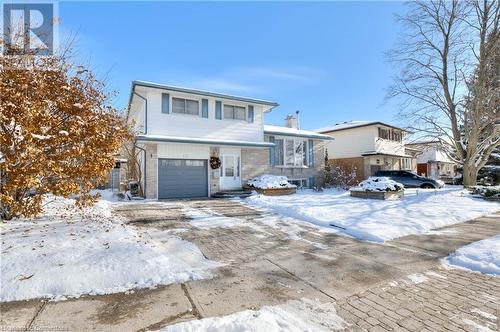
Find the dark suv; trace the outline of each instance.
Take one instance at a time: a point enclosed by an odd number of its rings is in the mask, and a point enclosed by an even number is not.
[[[387,177],[395,181],[403,184],[407,188],[413,188],[436,189],[444,187],[444,183],[430,178],[424,177],[408,171],[390,170],[386,170],[384,171],[378,171],[372,176],[381,177]]]

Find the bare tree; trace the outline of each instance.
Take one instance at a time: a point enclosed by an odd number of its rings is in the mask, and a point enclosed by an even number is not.
[[[491,59],[492,52],[486,52],[492,47],[488,45],[488,36],[497,35],[498,29],[498,1],[453,1],[435,0],[410,2],[407,16],[397,17],[403,28],[401,40],[397,48],[388,53],[389,60],[400,66],[401,70],[389,90],[388,98],[399,97],[401,102],[400,114],[407,122],[410,130],[422,133],[426,137],[439,141],[441,146],[448,156],[464,168],[464,185],[468,186],[476,184],[477,172],[487,160],[490,153],[499,143],[498,127],[493,119],[485,114],[491,114],[491,102],[487,106],[484,101],[488,96],[483,89],[478,89],[473,104],[468,97],[471,85],[468,79],[476,76],[474,86],[480,86],[489,71],[485,63]],[[481,105],[481,107],[466,107],[467,104]]]
[[[126,156],[128,162],[127,165],[127,178],[137,181],[138,187],[139,195],[142,196],[144,195],[143,184],[142,178],[143,178],[142,174],[141,161],[144,160],[140,157],[145,150],[136,143],[135,136],[139,133],[134,132],[133,136],[129,141],[125,142],[122,148]]]

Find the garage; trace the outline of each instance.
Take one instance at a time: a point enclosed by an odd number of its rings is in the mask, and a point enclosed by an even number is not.
[[[158,199],[177,198],[204,197],[208,197],[208,183],[207,160],[185,159],[158,159]]]

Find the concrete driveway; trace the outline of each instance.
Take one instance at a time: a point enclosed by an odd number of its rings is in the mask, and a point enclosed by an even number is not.
[[[500,306],[500,279],[462,270],[443,268],[439,260],[459,247],[500,233],[500,214],[447,227],[431,234],[404,237],[382,245],[321,232],[305,224],[253,209],[232,200],[202,200],[162,202],[122,205],[115,211],[137,227],[155,227],[168,230],[187,240],[195,243],[207,258],[226,263],[224,267],[216,270],[214,279],[195,281],[104,296],[90,296],[59,302],[49,302],[37,300],[1,304],[1,329],[40,330],[107,330],[126,331],[153,330],[176,322],[230,314],[238,311],[283,303],[292,299],[306,298],[335,303],[339,314],[349,325],[346,330],[404,330],[416,331],[474,330],[481,326],[497,331]],[[189,211],[230,221],[222,227],[193,223]]]

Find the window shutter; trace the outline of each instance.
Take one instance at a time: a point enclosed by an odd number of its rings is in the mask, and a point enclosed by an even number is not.
[[[309,165],[310,167],[314,167],[314,161],[313,144],[313,140],[311,139],[309,140],[308,141],[308,153]]]
[[[270,146],[269,162],[272,167],[274,167],[276,163],[275,153],[277,147],[273,146],[271,148]],[[269,142],[271,143],[275,143],[275,136],[269,136]]]
[[[253,123],[254,121],[254,106],[252,105],[248,105],[248,121],[249,123]]]
[[[208,118],[208,100],[206,99],[202,99],[202,117],[207,118]]]
[[[221,101],[216,101],[215,108],[215,118],[221,120],[222,118],[222,105]]]
[[[169,94],[167,93],[162,93],[162,113],[164,113],[168,114],[169,112]]]

